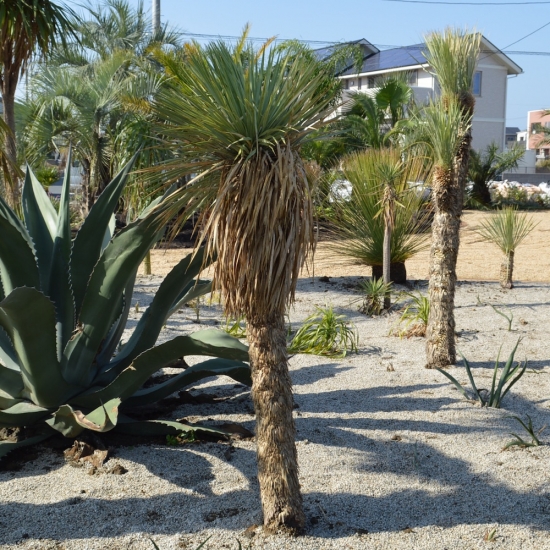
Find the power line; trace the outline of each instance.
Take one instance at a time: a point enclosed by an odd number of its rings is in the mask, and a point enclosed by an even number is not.
[[[550,4],[549,0],[513,2],[468,2],[466,1],[454,2],[435,0],[382,0],[388,2],[395,2],[419,4],[428,4],[451,5],[455,5],[459,6],[463,5],[484,6],[504,6],[527,5]]]
[[[240,40],[241,36],[227,35],[215,35],[199,33],[179,32],[179,36],[186,36],[192,38],[196,38],[200,40]],[[534,51],[516,50],[512,51],[506,50],[498,50],[508,55],[550,56],[550,51]],[[341,42],[314,40],[294,39],[297,42],[307,44],[324,45],[328,47],[343,44]],[[383,49],[396,49],[404,46],[381,44],[373,44],[373,46]],[[550,24],[549,23],[507,46],[506,48],[515,44],[541,29]],[[420,51],[426,47],[422,44],[419,45],[405,46],[409,49],[416,49]],[[269,38],[255,37],[249,37],[248,40],[265,42]],[[495,54],[495,50],[481,50],[480,53]],[[285,38],[276,38],[275,42],[285,42],[289,40]]]

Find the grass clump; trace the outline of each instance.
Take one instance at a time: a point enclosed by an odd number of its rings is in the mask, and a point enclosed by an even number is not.
[[[392,283],[386,283],[381,279],[374,278],[369,279],[360,283],[360,290],[363,296],[363,302],[359,308],[359,312],[368,315],[376,316],[381,314],[384,309],[384,298],[391,291]]]
[[[226,333],[237,338],[241,339],[246,338],[246,324],[245,317],[241,316],[234,318],[227,316],[226,319],[225,324],[222,328]]]
[[[472,374],[470,365],[466,358],[461,354],[463,359],[470,383],[472,387],[475,400],[479,401],[481,406],[499,408],[505,396],[513,386],[521,377],[525,372],[527,368],[527,362],[523,363],[519,362],[513,367],[514,356],[521,339],[519,339],[511,353],[506,363],[501,370],[498,356],[493,371],[492,385],[490,390],[477,388]],[[464,396],[470,401],[471,397],[463,386],[451,375],[440,368],[436,369],[447,377]]]
[[[308,317],[293,337],[288,347],[289,353],[300,353],[342,358],[346,356],[348,352],[358,352],[358,336],[356,328],[347,320],[345,316],[336,314],[331,306],[324,308],[318,308],[314,314]]]
[[[537,431],[535,433],[531,417],[527,414],[527,423],[517,416],[509,416],[516,420],[524,429],[530,437],[531,441],[527,441],[515,433],[510,433],[515,438],[504,446],[502,450],[507,450],[513,446],[517,446],[523,448],[539,446],[541,445],[539,437],[541,433],[546,429],[546,425]]]
[[[425,338],[430,310],[430,305],[429,298],[423,295],[419,292],[415,293],[403,293],[404,298],[410,300],[403,308],[398,322],[399,328],[396,333],[400,338],[404,337],[408,338],[416,336]]]

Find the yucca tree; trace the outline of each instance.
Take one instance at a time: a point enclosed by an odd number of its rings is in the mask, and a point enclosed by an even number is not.
[[[471,123],[470,119],[464,119],[462,109],[455,100],[449,99],[440,101],[430,104],[417,119],[419,140],[430,146],[433,163],[432,190],[432,199],[434,207],[434,217],[432,225],[432,238],[430,254],[429,289],[430,311],[427,328],[427,366],[431,368],[447,366],[454,363],[456,358],[455,337],[454,302],[456,279],[456,264],[459,246],[459,233],[463,196],[456,174],[457,167],[455,163],[457,152]]]
[[[289,375],[284,318],[286,308],[293,299],[299,272],[313,244],[312,198],[299,149],[323,118],[337,90],[327,93],[325,72],[297,47],[255,50],[245,43],[246,32],[235,48],[218,41],[203,48],[198,45],[188,47],[183,58],[166,56],[164,60],[167,72],[173,76],[173,90],[159,93],[156,109],[158,116],[167,122],[159,129],[170,143],[181,148],[182,160],[163,165],[164,174],[175,178],[188,172],[201,172],[200,179],[187,188],[194,207],[203,206],[204,237],[209,251],[218,253],[214,283],[223,293],[226,314],[236,318],[246,316],[253,382],[252,394],[257,420],[258,473],[265,526],[268,530],[285,529],[298,532],[305,524],[298,474],[291,380]]]
[[[5,152],[12,166],[11,177],[6,182],[11,187],[6,195],[9,203],[14,207],[19,207],[19,173],[16,160],[17,152],[15,137],[15,95],[18,82],[27,69],[34,53],[47,55],[56,43],[64,44],[67,36],[73,32],[67,16],[72,13],[69,8],[60,6],[50,0],[0,0],[0,85],[3,103],[3,118],[10,130],[6,137]]]
[[[502,288],[511,289],[513,285],[512,277],[513,273],[515,250],[536,226],[531,217],[524,213],[520,214],[512,207],[506,207],[496,213],[492,214],[488,220],[482,222],[481,226],[478,230],[479,235],[486,240],[493,243],[500,248],[504,255],[501,265],[500,272],[500,284]]]
[[[402,77],[388,77],[382,81],[372,95],[361,92],[352,93],[350,106],[345,109],[341,120],[338,124],[340,137],[348,152],[363,149],[367,147],[378,148],[390,146],[392,142],[392,135],[391,131],[399,121],[407,115],[407,108],[413,103],[413,93],[411,88]]]
[[[449,124],[457,108],[462,122],[452,121],[460,132],[454,136],[461,139],[457,149],[445,143],[444,149],[454,151],[453,169],[447,173],[447,164],[444,172],[434,173],[434,197],[435,213],[432,234],[432,251],[430,261],[430,317],[427,329],[427,366],[431,368],[447,366],[456,362],[454,335],[454,297],[459,240],[459,232],[464,190],[466,185],[471,144],[471,121],[474,111],[475,101],[472,91],[473,79],[480,48],[481,34],[449,28],[442,32],[436,32],[427,36],[425,57],[437,76],[441,91],[441,100],[437,108],[445,112],[438,115],[440,125]],[[437,135],[433,135],[432,144],[435,151]],[[449,120],[445,122],[441,118],[445,113]]]
[[[483,151],[471,150],[468,172],[469,179],[473,182],[473,187],[471,193],[471,197],[483,205],[491,205],[491,198],[488,183],[504,171],[517,167],[519,161],[525,155],[525,150],[521,147],[515,147],[506,151],[499,151],[500,147],[496,143],[492,143]]]
[[[427,171],[421,155],[412,156],[402,152],[397,148],[387,148],[379,149],[371,148],[360,152],[350,154],[342,160],[342,173],[345,179],[352,184],[353,190],[349,201],[338,201],[332,204],[334,212],[333,221],[335,234],[338,240],[334,244],[334,248],[358,263],[373,266],[373,273],[386,265],[386,271],[390,266],[390,275],[386,274],[386,279],[401,283],[406,281],[404,262],[426,246],[427,237],[419,232],[426,220],[422,212],[423,200],[408,183],[427,179]]]

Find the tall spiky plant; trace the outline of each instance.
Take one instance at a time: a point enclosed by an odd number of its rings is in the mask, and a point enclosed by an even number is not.
[[[156,105],[157,115],[166,122],[159,129],[169,142],[181,147],[183,158],[162,166],[166,174],[175,178],[188,172],[201,172],[199,179],[188,186],[189,200],[205,209],[203,234],[210,252],[218,252],[214,284],[224,294],[226,315],[246,317],[253,379],[252,394],[257,420],[258,473],[265,528],[272,530],[283,528],[299,531],[305,523],[299,484],[291,383],[288,369],[284,317],[286,307],[293,298],[299,272],[313,242],[312,197],[299,150],[312,131],[322,120],[334,96],[321,86],[328,76],[296,47],[255,50],[245,42],[247,32],[235,48],[219,42],[203,47],[195,45],[186,49],[185,59],[169,56],[163,57],[167,72],[173,77],[172,90],[161,92]]]
[[[510,289],[514,287],[512,279],[513,271],[515,250],[521,243],[537,225],[526,213],[520,214],[512,207],[507,207],[494,214],[487,220],[481,223],[481,227],[478,230],[479,235],[484,239],[497,245],[504,254],[500,270],[500,284],[502,288]]]
[[[450,99],[443,104],[441,100],[428,106],[417,119],[419,135],[419,140],[429,145],[432,152],[433,163],[432,190],[432,198],[434,206],[434,217],[432,225],[432,241],[430,255],[429,290],[430,311],[427,328],[427,367],[441,367],[454,363],[456,355],[455,342],[454,299],[456,279],[456,263],[458,254],[460,218],[463,198],[456,174],[455,158],[465,133],[471,123],[470,119],[464,120],[461,108],[456,101]]]
[[[425,57],[437,76],[441,91],[441,102],[439,108],[444,111],[450,121],[456,110],[460,116],[460,133],[454,136],[460,139],[458,147],[454,148],[453,168],[449,173],[447,164],[444,172],[434,173],[434,194],[435,214],[432,236],[432,251],[430,263],[430,317],[427,329],[427,367],[434,368],[454,364],[456,360],[454,336],[454,290],[456,278],[456,264],[458,253],[460,218],[462,213],[463,195],[466,184],[471,143],[471,121],[474,111],[475,101],[472,91],[473,79],[480,48],[481,34],[448,28],[444,31],[432,33],[427,36]],[[432,142],[434,146],[437,138],[434,134]]]
[[[335,233],[338,239],[333,246],[336,250],[357,262],[378,268],[386,266],[386,281],[405,282],[399,275],[398,271],[404,271],[404,262],[423,248],[426,243],[426,238],[419,230],[426,220],[422,212],[422,200],[408,183],[426,179],[427,171],[422,157],[409,155],[396,148],[370,149],[364,151],[350,154],[342,160],[343,175],[354,187],[349,201],[338,201],[333,204]]]
[[[6,198],[12,207],[18,208],[20,192],[18,182],[21,174],[16,161],[17,154],[15,136],[16,125],[15,118],[15,94],[19,80],[27,69],[33,55],[38,51],[46,56],[55,44],[60,43],[65,45],[67,35],[74,35],[68,15],[72,14],[72,10],[66,6],[62,7],[50,0],[23,0],[11,1],[1,0],[0,5],[0,86],[3,103],[3,118],[10,131],[6,136],[5,151],[11,166],[11,177],[6,182],[10,188]]]

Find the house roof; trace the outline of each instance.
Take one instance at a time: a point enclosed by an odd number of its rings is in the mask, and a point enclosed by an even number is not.
[[[424,44],[409,46],[380,51],[365,57],[361,68],[358,74],[385,71],[393,69],[425,65],[427,62],[423,54]],[[358,73],[355,67],[350,67],[342,72],[339,76],[354,75]]]
[[[370,52],[366,52],[361,69],[358,72],[356,67],[350,66],[345,70],[340,72],[338,76],[345,76],[374,73],[400,69],[415,68],[427,65],[427,61],[423,53],[425,49],[424,43],[380,51],[365,40],[361,41],[355,41],[348,44],[355,44],[365,42],[375,49]],[[495,60],[506,67],[508,75],[516,75],[522,73],[522,69],[498,48],[482,35],[481,44],[481,52],[479,62]],[[330,48],[325,48],[322,50],[330,50]],[[330,55],[330,52],[325,55]]]
[[[342,43],[314,50],[312,51],[319,60],[325,60],[336,51],[337,48],[347,46],[360,46],[364,53],[366,57],[371,55],[380,51],[380,50],[368,41],[364,38],[353,41]]]

